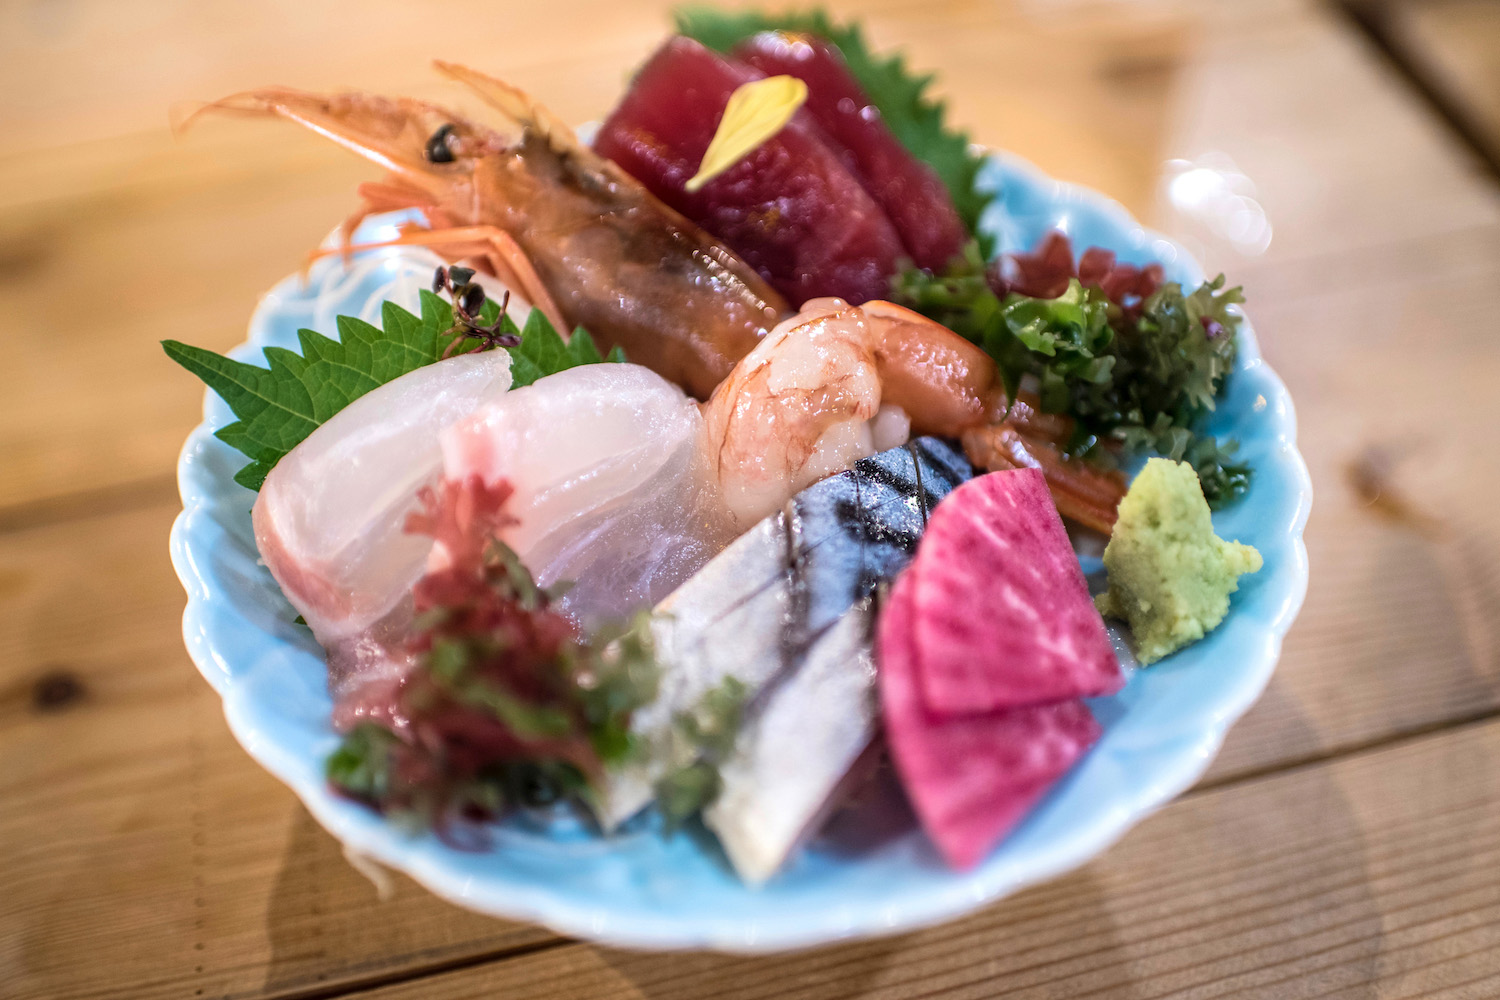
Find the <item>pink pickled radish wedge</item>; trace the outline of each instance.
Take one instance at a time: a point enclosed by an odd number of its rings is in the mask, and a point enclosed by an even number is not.
[[[912,576],[909,572],[900,577],[883,609],[878,630],[878,677],[887,739],[899,776],[925,830],[949,865],[962,870],[974,866],[1024,818],[1042,797],[1099,738],[1101,728],[1080,700],[943,719],[935,716],[924,706],[918,690]]]
[[[937,716],[986,712],[1116,693],[1125,682],[1103,622],[1088,593],[1086,581],[1041,472],[1030,468],[990,473],[960,486],[935,508],[909,570],[915,640],[920,648],[919,689],[925,705]]]

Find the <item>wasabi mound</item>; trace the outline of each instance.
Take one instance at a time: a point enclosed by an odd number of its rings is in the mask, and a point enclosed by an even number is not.
[[[1201,638],[1218,625],[1228,611],[1230,595],[1238,589],[1238,577],[1261,569],[1262,557],[1254,547],[1218,538],[1214,533],[1209,508],[1192,466],[1152,457],[1132,484],[1118,509],[1118,520],[1103,557],[1110,588],[1095,600],[1102,614],[1127,621],[1133,634],[1136,657],[1143,666],[1152,663]]]

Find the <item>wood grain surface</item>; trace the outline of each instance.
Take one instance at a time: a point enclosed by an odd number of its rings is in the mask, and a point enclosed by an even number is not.
[[[1393,60],[1427,96],[1436,111],[1450,121],[1484,155],[1493,171],[1500,176],[1500,5],[1489,0],[1341,0],[1378,43],[1388,49]]]
[[[0,6],[0,597],[0,760],[0,997],[38,997],[797,997],[1500,997],[1500,534],[1490,517],[1500,484],[1492,437],[1500,424],[1500,193],[1479,159],[1339,11],[1301,0],[1173,2],[872,2],[834,6],[864,18],[874,39],[937,71],[955,116],[982,142],[1015,150],[1055,175],[1102,189],[1245,285],[1264,353],[1291,387],[1317,495],[1307,537],[1313,585],[1274,682],[1198,787],[1081,871],[947,926],[903,937],[758,960],[616,952],[457,910],[399,876],[385,901],[287,791],[242,753],[180,643],[181,593],[166,559],[166,532],[176,512],[174,457],[201,411],[201,387],[164,359],[156,342],[168,336],[223,350],[243,338],[249,309],[350,208],[363,163],[288,126],[207,120],[178,140],[166,128],[168,107],[268,82],[448,96],[425,66],[431,55],[471,61],[526,86],[571,121],[598,117],[667,26],[663,3],[564,0],[551,4],[266,3],[77,0]],[[1172,183],[1194,169],[1232,180],[1235,209],[1262,215],[1272,234],[1257,244]]]
[[[480,995],[519,1000],[562,997],[755,1000],[796,996],[886,998],[989,996],[1032,998],[1269,996],[1280,998],[1493,996],[1500,979],[1493,952],[1500,947],[1500,768],[1500,723],[1489,722],[1207,793],[1193,794],[1139,828],[1121,845],[1084,870],[947,926],[904,936],[770,958],[633,954],[578,943],[373,991],[371,1000],[439,1000]],[[1294,815],[1317,816],[1316,824],[1287,822]]]

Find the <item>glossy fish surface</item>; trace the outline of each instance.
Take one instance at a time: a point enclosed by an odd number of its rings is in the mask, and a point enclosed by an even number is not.
[[[661,744],[674,719],[731,676],[745,686],[747,698],[741,732],[724,773],[724,805],[710,819],[721,837],[749,861],[742,875],[754,882],[766,878],[819,815],[857,753],[824,758],[800,754],[799,795],[782,797],[760,787],[775,776],[764,764],[778,758],[768,742],[792,739],[868,744],[875,732],[873,711],[859,707],[873,698],[869,629],[851,621],[851,609],[870,607],[879,586],[896,575],[911,558],[932,507],[975,472],[957,447],[937,438],[920,438],[863,460],[797,494],[783,510],[759,522],[658,605],[654,631],[663,675],[657,700],[637,714],[632,727],[647,748]],[[663,761],[650,755],[613,775],[599,802],[600,821],[610,830],[650,803]],[[818,658],[819,643],[846,629],[837,663],[824,662],[809,680],[799,677]],[[794,683],[818,698],[823,691],[841,707],[778,701],[778,691]],[[787,814],[767,816],[758,804],[754,812],[736,803],[762,802]],[[756,720],[771,710],[764,726]]]
[[[661,200],[724,242],[797,308],[812,297],[835,296],[856,304],[885,295],[904,249],[890,218],[824,140],[813,119],[798,113],[783,129],[696,191],[687,191],[686,182],[697,172],[731,96],[742,85],[763,78],[762,73],[707,49],[689,38],[670,39],[637,73],[626,96],[600,127],[594,149],[620,166]]]
[[[798,77],[808,85],[807,111],[822,131],[828,144],[837,152],[889,216],[915,266],[939,273],[962,248],[969,235],[937,173],[905,148],[882,120],[879,110],[868,98],[833,44],[815,36],[768,30],[749,38],[734,49],[733,56],[768,76],[786,74]]]
[[[718,797],[704,812],[704,823],[716,833],[736,872],[749,884],[760,884],[776,873],[792,852],[838,803],[838,792],[856,763],[869,751],[880,730],[872,642],[874,601],[864,601],[852,608],[812,644],[798,667],[763,695],[762,703],[743,725],[733,751],[720,765],[722,787]]]

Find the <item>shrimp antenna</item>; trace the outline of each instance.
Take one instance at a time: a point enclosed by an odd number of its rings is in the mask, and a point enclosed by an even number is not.
[[[180,138],[204,113],[212,108],[211,104],[199,101],[182,101],[173,104],[168,111],[168,121],[170,130],[174,138]]]
[[[505,82],[464,66],[434,59],[434,66],[444,75],[465,85],[489,105],[524,127],[531,129],[543,136],[555,152],[580,156],[591,162],[599,157],[580,142],[573,130],[563,121],[523,91]]]
[[[214,101],[181,101],[173,104],[168,112],[169,126],[175,138],[179,138],[202,117],[209,114],[225,114],[243,117],[267,117],[276,114],[265,101],[257,101],[253,93],[245,92]],[[295,93],[288,88],[266,88],[266,92]]]

